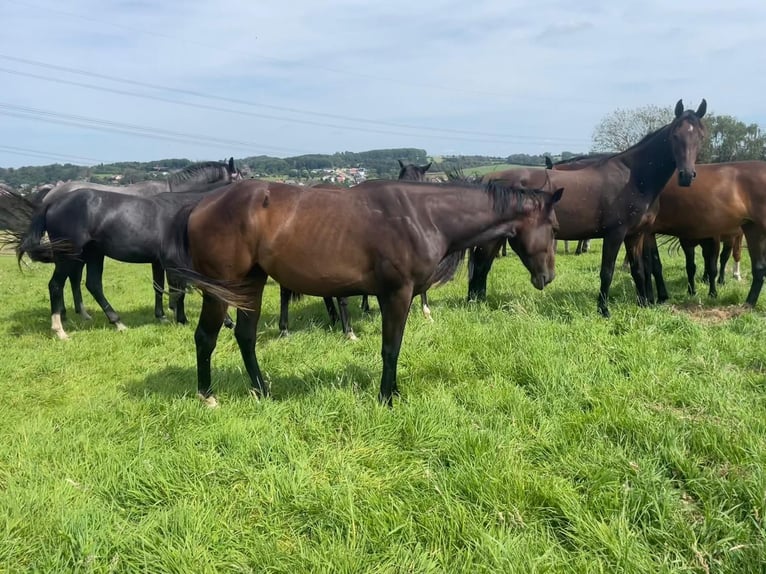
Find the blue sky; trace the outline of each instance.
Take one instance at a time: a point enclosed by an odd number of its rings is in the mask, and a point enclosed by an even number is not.
[[[673,105],[679,97],[694,109],[705,96],[710,110],[766,126],[766,54],[761,36],[766,25],[766,2],[735,0],[725,2],[633,2],[494,0],[373,3],[347,0],[306,1],[96,0],[2,0],[0,46],[0,167],[69,162],[86,164],[179,157],[203,160],[264,154],[280,156],[414,146],[435,154],[496,154],[587,151],[595,124],[611,110],[648,104]]]

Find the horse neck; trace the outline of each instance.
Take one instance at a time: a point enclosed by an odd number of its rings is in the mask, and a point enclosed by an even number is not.
[[[457,188],[442,194],[446,202],[432,201],[427,209],[434,225],[443,235],[451,251],[468,248],[481,243],[492,240],[510,233],[529,207],[526,199],[519,200],[513,193],[509,198],[507,207],[501,211],[495,209],[492,198],[480,188],[474,189]]]
[[[194,192],[201,192],[213,190],[229,183],[229,178],[225,177],[222,172],[218,172],[216,181],[211,181],[210,172],[208,169],[203,169],[196,173],[192,174],[187,178],[178,181],[171,179],[167,181],[168,190],[175,193]]]
[[[670,131],[669,124],[644,141],[616,157],[630,168],[632,178],[638,186],[642,194],[646,194],[652,199],[656,198],[669,180],[676,168],[676,163],[669,137]]]

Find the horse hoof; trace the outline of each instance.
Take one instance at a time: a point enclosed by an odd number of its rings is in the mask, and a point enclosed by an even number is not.
[[[218,402],[214,395],[206,396],[199,392],[197,395],[198,398],[205,407],[212,409],[218,408]]]
[[[283,329],[285,330],[281,330],[279,336],[281,338],[287,338],[289,337],[289,333],[287,329]]]
[[[347,333],[346,336],[348,340],[353,341],[358,341],[358,339],[352,330],[351,332]]]
[[[127,326],[123,323],[120,321],[119,321],[115,323],[116,330],[119,332],[123,332],[128,330]]]
[[[162,316],[157,318],[157,320],[162,324],[169,324],[169,322],[170,322],[166,316]]]
[[[740,274],[738,273],[737,273],[733,275],[733,276],[736,281],[741,281],[742,278]]]
[[[69,336],[68,335],[65,331],[61,330],[54,330],[53,332],[59,340],[69,340]]]
[[[86,312],[84,311],[80,313],[80,316],[83,321],[92,321],[92,316]]]

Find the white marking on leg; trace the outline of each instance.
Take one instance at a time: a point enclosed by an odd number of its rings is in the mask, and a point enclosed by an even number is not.
[[[120,321],[117,321],[115,324],[116,329],[120,332],[127,331],[128,329],[126,325]]]
[[[91,315],[89,314],[85,308],[86,307],[82,307],[79,313],[79,314],[83,320],[87,321],[91,321],[92,319]]]
[[[51,315],[51,328],[55,335],[61,340],[65,340],[69,338],[66,332],[64,331],[62,323],[61,316],[58,312]]]
[[[734,266],[733,276],[735,280],[740,281],[741,279],[740,266],[740,262],[736,262],[735,261]]]
[[[197,394],[198,399],[202,402],[202,404],[208,408],[214,409],[219,407],[216,397],[213,395],[207,396],[207,397],[200,393]]]
[[[425,317],[428,321],[433,322],[433,320],[429,306],[425,304],[422,305],[422,310]]]
[[[349,331],[346,336],[351,341],[358,341],[358,339],[353,331]]]

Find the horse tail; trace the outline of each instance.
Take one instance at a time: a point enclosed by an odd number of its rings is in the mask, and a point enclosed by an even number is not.
[[[192,265],[191,255],[189,250],[188,231],[188,221],[192,211],[196,206],[196,202],[182,206],[172,218],[163,238],[160,253],[161,262],[164,268],[168,271],[172,270],[177,271],[184,269],[191,269]]]
[[[54,263],[54,245],[49,241],[43,239],[43,236],[46,232],[46,219],[48,210],[51,204],[46,204],[38,208],[31,217],[26,231],[22,232],[11,232],[11,239],[10,244],[15,245],[15,249],[19,266],[24,255],[27,254],[31,260],[44,263]]]
[[[439,286],[453,279],[458,270],[463,262],[466,250],[460,250],[448,254],[440,261],[429,280],[429,288]],[[470,259],[469,262],[469,274],[471,270],[470,267]]]

